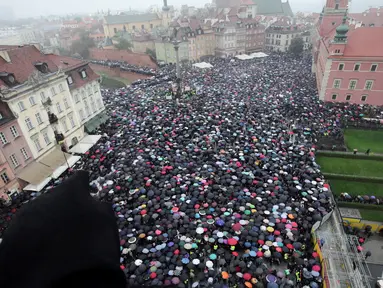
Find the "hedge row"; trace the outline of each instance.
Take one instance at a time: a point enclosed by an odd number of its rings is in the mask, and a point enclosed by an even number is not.
[[[344,158],[358,159],[367,160],[372,160],[383,161],[383,155],[379,155],[373,154],[367,155],[363,153],[355,154],[354,156],[354,154],[350,152],[328,151],[330,150],[318,150],[316,153],[317,156],[333,157]]]
[[[379,211],[383,211],[383,205],[366,204],[355,202],[349,202],[337,201],[338,208],[339,207],[351,208],[360,209],[365,209]]]
[[[383,184],[383,178],[377,177],[370,177],[354,175],[350,175],[331,173],[324,173],[322,174],[326,177],[324,178],[330,179],[345,180],[359,182],[379,183]]]

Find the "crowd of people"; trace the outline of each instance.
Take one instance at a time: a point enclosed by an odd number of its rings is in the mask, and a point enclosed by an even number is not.
[[[187,64],[182,65],[182,85],[200,91],[176,102],[168,97],[175,71],[174,65],[165,66],[158,70],[156,77],[139,82],[129,87],[102,91],[110,119],[98,131],[103,138],[83,156],[78,168],[89,171],[92,189],[100,200],[112,203],[119,229],[121,258],[120,263],[129,285],[194,287],[320,287],[323,281],[319,256],[314,249],[310,234],[312,226],[332,210],[329,188],[315,160],[318,139],[325,137],[342,137],[341,122],[345,120],[352,121],[362,118],[363,106],[351,105],[326,104],[318,100],[315,81],[310,71],[311,59],[308,55],[299,59],[281,54],[273,54],[266,58],[249,60],[215,59],[211,62],[214,68],[202,70]],[[3,231],[21,204],[37,196],[23,193],[24,198],[7,206],[0,222]],[[61,179],[50,187],[60,184]]]
[[[127,63],[128,62],[122,61],[102,60],[90,60],[91,63],[100,65],[107,66],[111,68],[119,68],[124,71],[127,71],[136,73],[149,76],[153,76],[156,75],[156,70],[149,67],[139,66]]]

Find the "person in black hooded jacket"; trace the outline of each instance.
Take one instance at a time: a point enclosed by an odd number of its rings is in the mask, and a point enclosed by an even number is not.
[[[14,218],[5,233],[0,248],[0,276],[2,288],[49,288],[74,287],[89,288],[99,287],[122,288],[126,286],[125,276],[119,265],[119,238],[117,225],[111,205],[99,202],[90,196],[89,175],[84,171],[78,171],[70,178],[54,189],[23,206]]]

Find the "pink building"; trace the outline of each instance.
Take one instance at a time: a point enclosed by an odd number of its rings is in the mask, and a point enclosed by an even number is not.
[[[347,102],[360,104],[383,105],[383,27],[363,27],[357,28],[347,25],[346,9],[348,4],[347,0],[328,0],[319,21],[317,28],[317,34],[314,41],[314,61],[313,69],[316,74],[317,84],[320,99],[326,101]]]
[[[6,103],[0,102],[0,179],[0,197],[4,197],[6,192],[12,192],[21,188],[22,188],[15,175],[17,173],[24,167],[34,160],[19,126],[13,114]]]

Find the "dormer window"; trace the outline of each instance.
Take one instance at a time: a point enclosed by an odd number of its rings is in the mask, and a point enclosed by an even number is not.
[[[87,74],[85,68],[84,70],[81,70],[80,73],[81,76],[84,80],[87,76]]]
[[[40,72],[45,74],[49,72],[47,63],[43,62],[38,62],[33,65],[40,71]]]
[[[71,75],[69,75],[67,79],[67,81],[69,85],[73,84],[73,79]]]
[[[15,78],[14,74],[5,72],[0,72],[0,79],[8,86],[12,87],[16,85],[17,83],[16,79]]]

